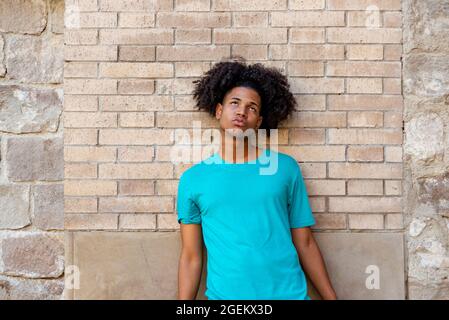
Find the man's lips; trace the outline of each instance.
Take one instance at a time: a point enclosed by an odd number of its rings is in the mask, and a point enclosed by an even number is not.
[[[242,127],[244,127],[246,124],[246,122],[241,120],[235,119],[231,121],[233,122],[232,123],[237,126]]]

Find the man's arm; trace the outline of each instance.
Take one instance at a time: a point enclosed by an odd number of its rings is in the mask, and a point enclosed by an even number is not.
[[[310,227],[306,227],[302,228],[291,228],[292,239],[298,253],[302,267],[309,277],[316,289],[324,300],[336,300],[337,298],[331,283],[326,269],[325,264],[318,246],[314,238]]]
[[[181,223],[180,225],[182,245],[178,270],[178,300],[195,300],[199,287],[202,273],[203,247],[202,229],[201,224],[187,224]]]

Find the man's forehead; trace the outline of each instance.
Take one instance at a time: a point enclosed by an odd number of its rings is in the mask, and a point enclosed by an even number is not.
[[[234,88],[226,94],[227,99],[228,99],[249,100],[257,104],[260,99],[257,93],[252,94],[247,91],[245,91],[246,87],[242,90]],[[254,89],[248,88],[250,90]]]

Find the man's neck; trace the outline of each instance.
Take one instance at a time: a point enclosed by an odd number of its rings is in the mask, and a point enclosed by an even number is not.
[[[238,163],[245,162],[249,162],[257,159],[259,155],[258,152],[260,152],[258,147],[252,145],[248,142],[248,138],[235,138],[231,135],[223,132],[222,137],[222,141],[218,151],[221,158],[227,162]]]

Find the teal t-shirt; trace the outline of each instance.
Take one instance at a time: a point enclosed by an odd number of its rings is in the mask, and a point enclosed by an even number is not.
[[[255,160],[243,163],[233,163],[224,161],[218,152],[192,166],[181,175],[178,187],[177,203],[178,223],[191,224],[201,224],[204,242],[207,250],[207,275],[205,296],[210,300],[239,299],[286,299],[310,300],[307,291],[307,283],[291,235],[291,228],[313,226],[315,222],[308,199],[306,189],[299,165],[293,157],[281,152],[267,149]]]

